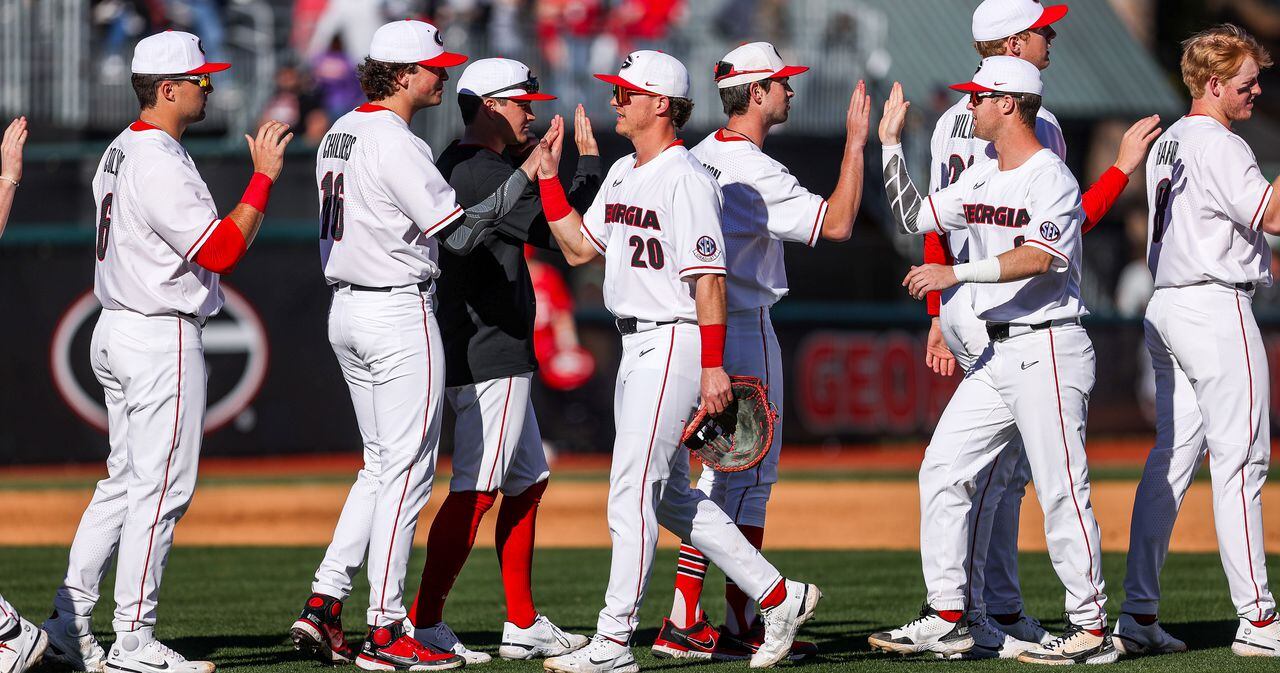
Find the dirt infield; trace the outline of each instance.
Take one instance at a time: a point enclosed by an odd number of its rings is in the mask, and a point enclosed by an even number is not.
[[[775,488],[769,514],[770,523],[766,545],[771,548],[816,549],[916,549],[919,541],[919,506],[915,481],[789,481],[785,478]],[[201,487],[177,532],[178,545],[327,545],[349,485],[332,483],[256,484],[216,483]],[[0,491],[0,510],[6,513],[0,532],[3,545],[69,545],[92,490],[88,487]],[[550,547],[602,547],[610,544],[605,519],[607,484],[602,481],[564,480],[554,481],[545,496],[539,519],[538,544]],[[1104,550],[1123,551],[1127,546],[1129,521],[1136,481],[1101,481],[1094,484],[1092,505],[1101,523]],[[1173,538],[1173,550],[1205,552],[1217,550],[1208,482],[1196,482],[1187,498]],[[1039,507],[1030,493],[1024,505],[1020,544],[1024,550],[1044,550],[1043,522]],[[1272,551],[1280,548],[1280,486],[1267,486],[1264,498],[1266,520],[1272,522],[1265,542]],[[421,521],[429,522],[444,497],[448,482],[439,481]],[[497,517],[489,516],[480,539],[492,540],[492,523]],[[427,525],[419,524],[417,542],[425,543]],[[676,540],[664,532],[663,545],[673,546]]]

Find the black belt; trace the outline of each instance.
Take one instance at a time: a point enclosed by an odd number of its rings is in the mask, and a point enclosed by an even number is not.
[[[1254,292],[1257,283],[1252,282],[1242,282],[1232,284],[1235,289],[1240,290],[1246,292]]]
[[[352,283],[340,283],[342,282],[330,286],[332,291],[336,291],[340,289],[348,288],[359,291],[380,292],[389,292],[398,288],[396,286],[386,287],[377,287],[360,285]],[[433,280],[426,280],[416,284],[417,289],[421,292],[426,292],[432,289],[433,284]]]
[[[635,334],[641,330],[639,329],[641,321],[633,317],[627,318],[617,318],[614,324],[621,335],[628,335]],[[676,320],[655,322],[651,321],[644,321],[647,330],[666,325],[674,324],[681,321]]]
[[[1016,325],[1009,323],[986,322],[986,329],[989,339],[993,341],[998,341],[1006,339],[1010,337],[1011,328],[1016,327],[1023,327],[1027,328],[1031,331],[1037,331],[1057,326],[1079,324],[1079,318],[1068,319],[1052,320],[1030,325]]]

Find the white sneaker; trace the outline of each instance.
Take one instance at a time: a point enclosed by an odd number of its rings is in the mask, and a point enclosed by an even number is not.
[[[107,655],[92,633],[91,629],[90,618],[67,614],[61,615],[56,611],[42,624],[41,629],[47,634],[49,647],[46,653],[47,660],[55,662],[74,671],[83,671],[91,673],[104,673]]]
[[[761,609],[760,617],[764,625],[764,640],[750,659],[750,668],[772,667],[790,655],[791,648],[799,628],[813,616],[822,594],[816,585],[783,579],[786,596],[781,603],[771,608]]]
[[[1067,629],[1060,637],[1018,655],[1017,660],[1026,663],[1056,665],[1085,664],[1107,664],[1117,661],[1119,654],[1114,647],[1111,636],[1104,632],[1102,636],[1095,635],[1077,625],[1069,623]]]
[[[1053,641],[1055,637],[1044,628],[1036,618],[1028,616],[1024,612],[1014,624],[1006,625],[991,619],[992,625],[1017,640],[1043,645]]]
[[[1019,640],[998,629],[990,618],[985,614],[969,620],[968,627],[975,644],[970,650],[950,655],[935,653],[938,658],[957,660],[991,659],[993,658],[1010,659],[1016,658],[1021,653],[1036,647],[1038,643]]]
[[[952,658],[973,648],[975,644],[974,638],[970,633],[966,619],[962,617],[959,622],[950,622],[942,618],[937,611],[926,604],[921,609],[920,617],[899,628],[890,631],[874,633],[867,639],[872,649],[903,654],[912,654],[924,652],[935,652],[943,658]]]
[[[1142,625],[1136,622],[1130,614],[1122,613],[1112,634],[1113,645],[1119,654],[1128,656],[1151,655],[1186,651],[1187,647],[1184,642],[1172,636],[1159,625],[1158,621],[1148,625]]]
[[[502,640],[498,653],[501,658],[512,660],[525,660],[540,657],[556,657],[568,654],[580,649],[587,645],[590,640],[587,636],[565,632],[543,615],[538,615],[534,623],[528,628],[521,628],[510,622],[504,622]]]
[[[629,647],[597,634],[583,647],[565,655],[545,659],[543,663],[544,671],[555,671],[563,673],[638,673],[639,667],[634,658]]]
[[[1249,620],[1241,619],[1231,648],[1232,652],[1240,656],[1280,657],[1280,619],[1274,619],[1269,625],[1262,627],[1254,626]]]
[[[213,673],[215,666],[211,661],[189,661],[182,655],[155,639],[151,628],[146,627],[133,631],[117,633],[117,638],[107,658],[106,667],[107,673]]]
[[[416,628],[412,631],[414,639],[423,644],[445,652],[451,652],[463,658],[466,665],[482,664],[490,661],[492,657],[486,653],[469,649],[461,643],[457,636],[445,622],[442,621],[432,626]]]
[[[17,617],[17,623],[7,632],[0,635],[0,673],[24,673],[38,664],[46,651],[49,636],[22,617]]]

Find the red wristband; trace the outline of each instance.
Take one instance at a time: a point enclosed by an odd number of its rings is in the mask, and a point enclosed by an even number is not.
[[[727,329],[726,324],[715,324],[711,325],[699,325],[701,336],[701,368],[715,368],[723,366],[723,358]]]
[[[548,221],[556,221],[567,217],[573,210],[568,202],[563,186],[557,177],[551,178],[540,178],[538,182],[542,201],[543,211]]]
[[[241,199],[241,203],[248,205],[258,211],[264,213],[268,202],[273,181],[263,173],[255,172],[252,177]]]

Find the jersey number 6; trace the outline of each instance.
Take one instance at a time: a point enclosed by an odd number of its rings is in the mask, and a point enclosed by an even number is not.
[[[344,174],[340,173],[335,175],[331,170],[322,178],[320,186],[322,201],[320,221],[320,240],[331,238],[334,242],[342,240],[344,229],[343,205],[344,183]]]
[[[656,238],[646,239],[640,236],[632,236],[628,242],[633,249],[632,253],[631,266],[635,268],[645,268],[660,269],[664,267],[665,263],[661,242]],[[643,257],[648,257],[647,263]]]
[[[113,201],[113,193],[108,193],[103,198],[99,208],[99,218],[96,235],[96,256],[99,261],[103,261],[106,255],[111,221],[111,209]]]

